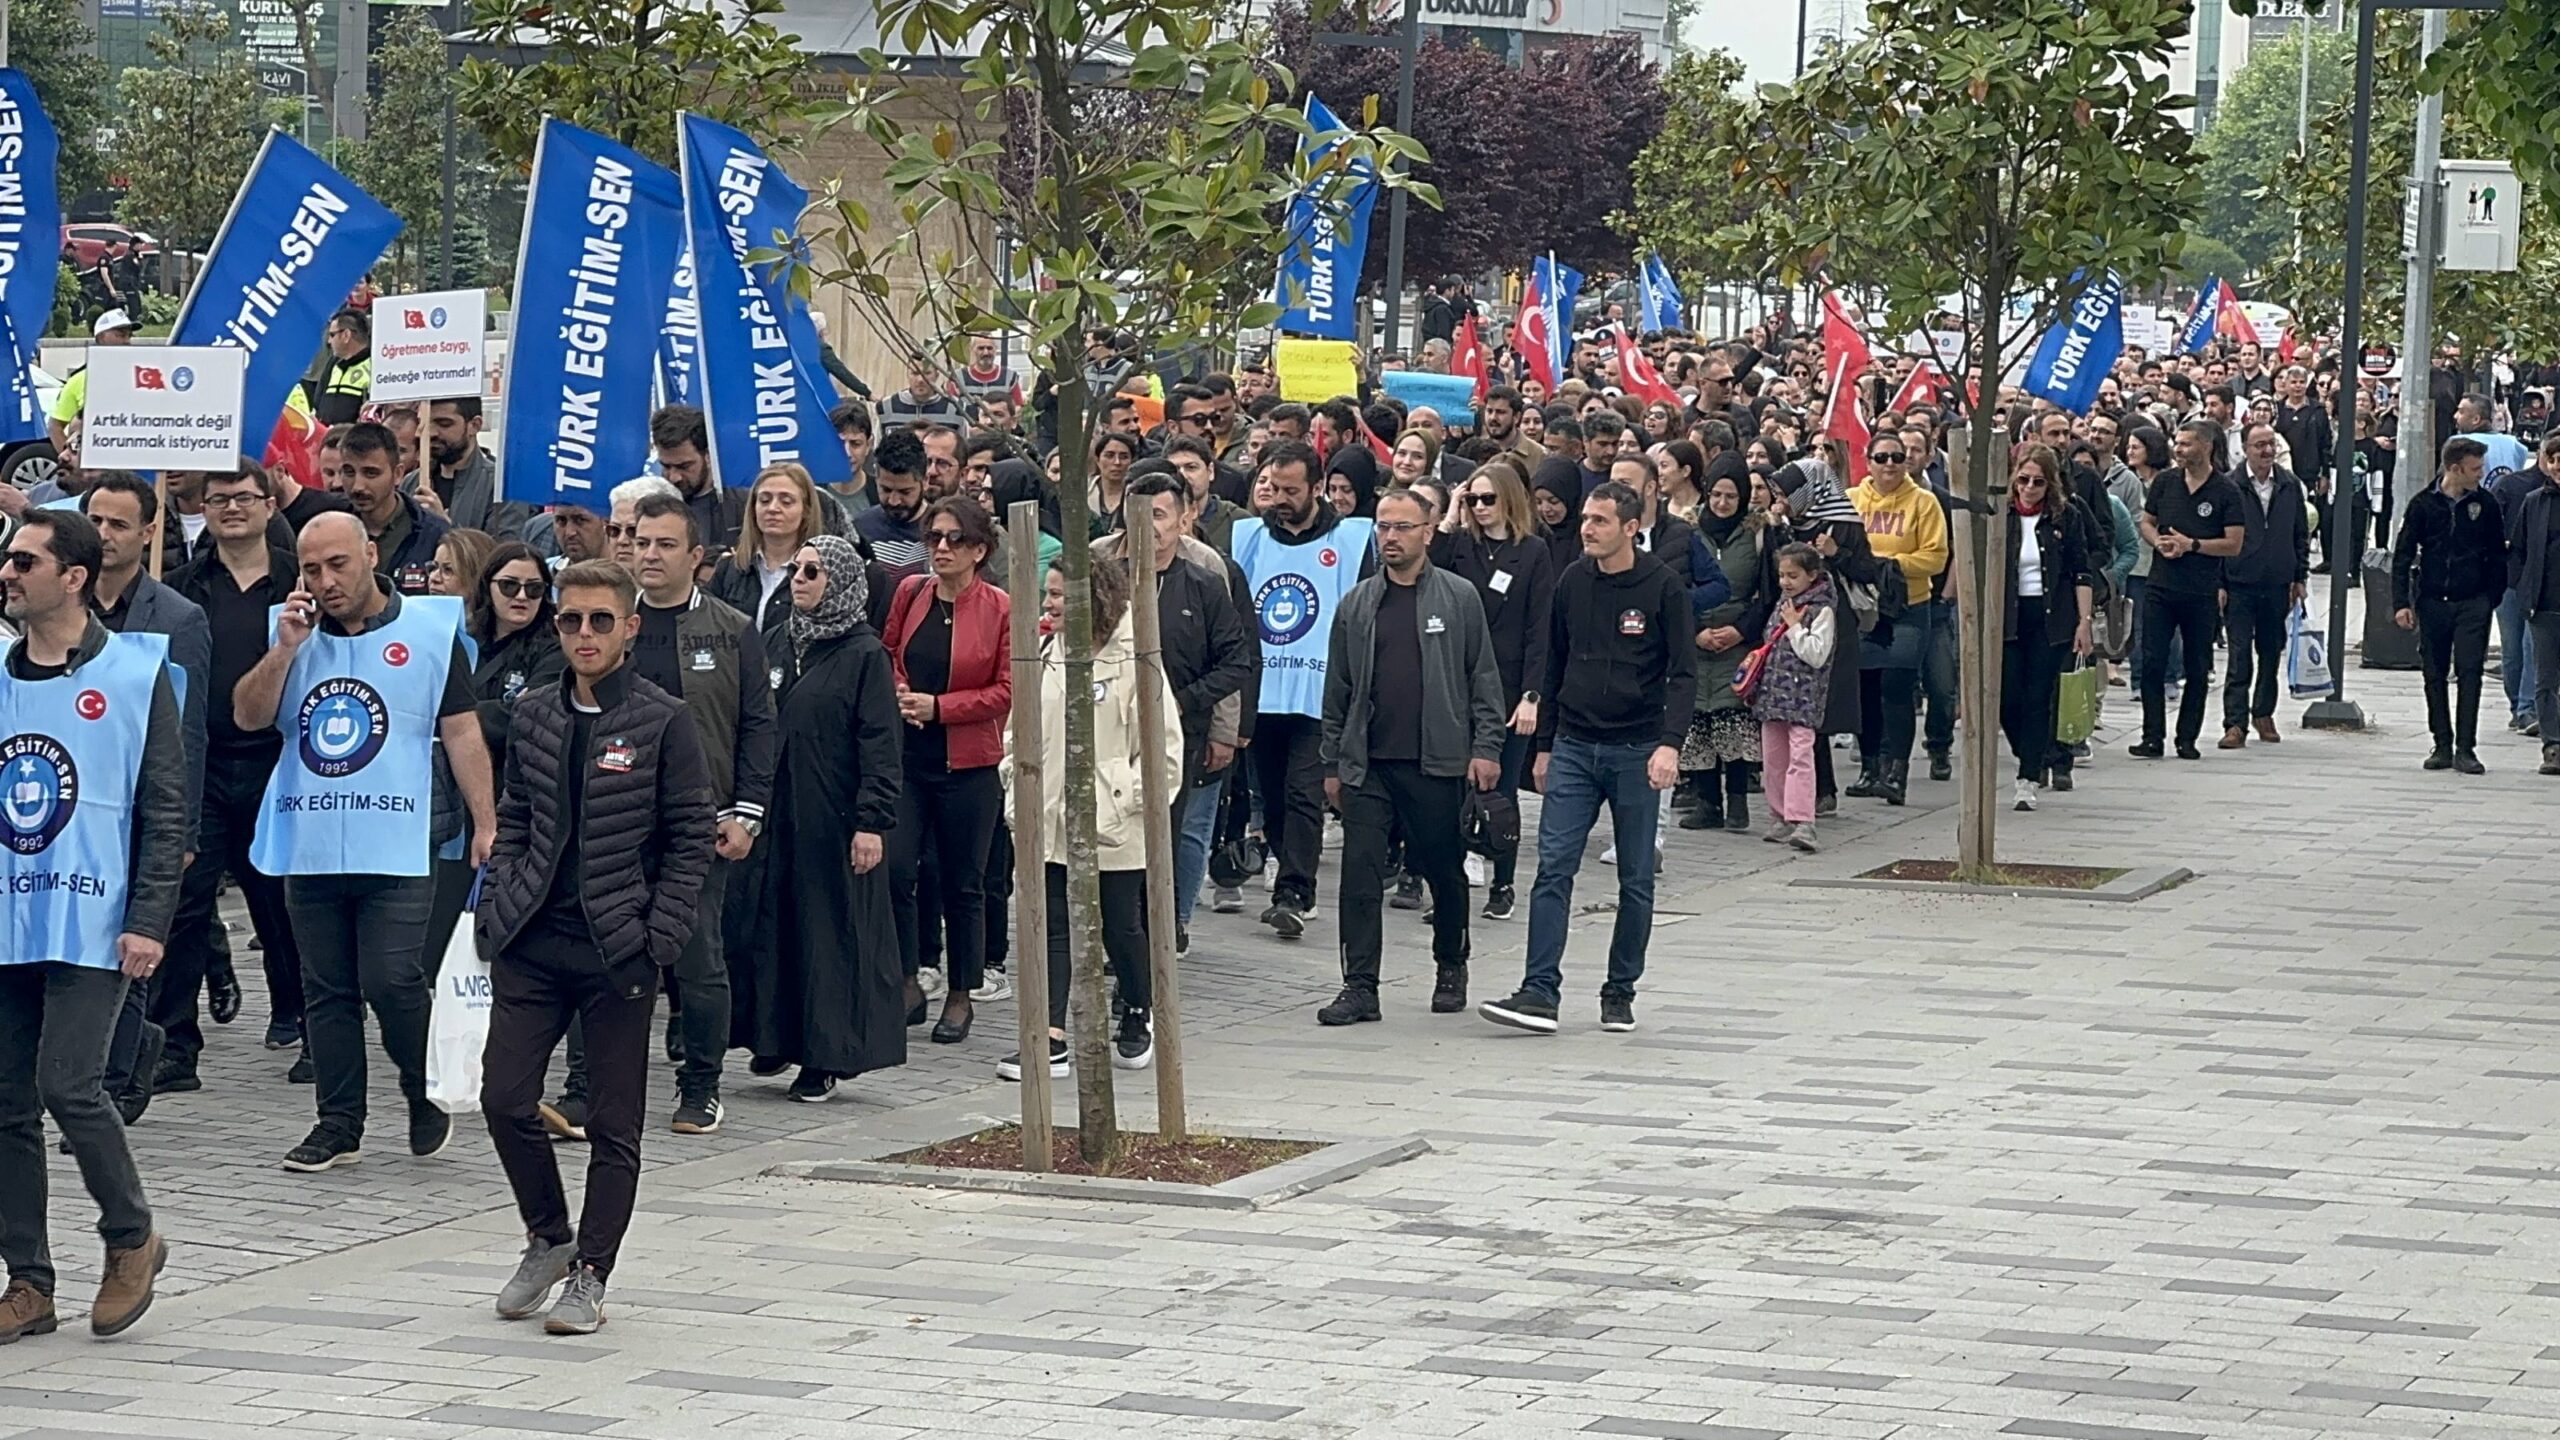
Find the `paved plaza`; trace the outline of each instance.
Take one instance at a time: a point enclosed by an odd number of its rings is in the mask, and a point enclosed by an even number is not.
[[[2376,725],[2362,735],[2288,733],[2283,745],[2147,765],[2122,756],[2130,693],[2113,690],[2099,762],[2038,814],[2001,816],[2004,859],[2193,868],[2194,881],[2140,904],[1944,898],[1790,887],[1951,846],[1953,786],[1916,782],[1909,810],[1854,801],[1813,858],[1724,833],[1675,839],[1636,1034],[1600,1034],[1594,1009],[1608,916],[1575,928],[1563,1034],[1546,1040],[1428,1011],[1427,939],[1415,916],[1392,912],[1385,1024],[1319,1031],[1311,1011],[1334,991],[1333,891],[1303,944],[1204,912],[1185,971],[1194,1122],[1212,1130],[1428,1139],[1427,1154],[1249,1214],[787,1179],[775,1167],[848,1154],[885,1123],[1003,1115],[1013,1095],[991,1077],[1014,1007],[994,1004],[965,1047],[916,1046],[906,1069],[848,1083],[833,1107],[784,1104],[780,1084],[731,1076],[725,1132],[697,1140],[664,1131],[673,1078],[660,1070],[639,1213],[596,1337],[555,1340],[489,1311],[522,1241],[478,1119],[431,1161],[405,1155],[388,1071],[376,1067],[374,1148],[356,1169],[297,1178],[273,1163],[307,1128],[309,1098],[255,1042],[264,1000],[211,1043],[202,1094],[162,1097],[134,1133],[174,1260],[154,1313],[116,1342],[65,1331],[0,1349],[0,1440],[447,1440],[580,1434],[637,1440],[1223,1436],[1332,1440],[1863,1437],[2551,1436],[2560,1426],[2560,859],[2560,782],[2533,776],[2534,745],[2506,732],[2493,678],[2486,778],[2426,773],[2415,675],[2347,672]],[[67,1323],[96,1284],[87,1196],[57,1158],[54,1213]],[[1522,919],[1476,927],[1475,998],[1509,991],[1526,930]],[[1146,1123],[1153,1077],[1119,1073],[1124,1118]],[[1595,845],[1580,899],[1611,894]]]

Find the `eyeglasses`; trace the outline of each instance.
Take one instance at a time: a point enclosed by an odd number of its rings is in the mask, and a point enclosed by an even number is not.
[[[819,562],[802,562],[789,568],[789,573],[801,581],[818,582],[826,579],[826,571]]]
[[[959,530],[933,529],[926,534],[926,543],[932,548],[937,549],[950,548],[955,549],[972,542]]]
[[[202,502],[204,509],[211,510],[245,509],[267,498],[263,493],[251,491],[205,496]]]
[[[430,573],[437,576],[449,578],[459,573],[456,566],[449,562],[439,559],[431,562]]]
[[[555,627],[562,635],[572,635],[582,632],[603,635],[620,628],[623,618],[610,611],[579,612],[561,611],[554,616]]]
[[[1205,426],[1211,422],[1213,416],[1207,413],[1197,412],[1192,412],[1176,416],[1177,423],[1188,425],[1200,425]]]
[[[633,537],[636,533],[636,525],[625,525],[608,522],[605,527],[607,536],[612,539],[623,539]]]
[[[0,557],[0,566],[20,574],[32,573],[39,559],[36,553],[29,551],[10,550]]]
[[[1377,521],[1372,527],[1377,533],[1385,535],[1400,535],[1426,529],[1425,525],[1420,522],[1403,522]]]
[[[1469,505],[1477,507],[1493,507],[1499,504],[1500,496],[1494,492],[1469,492],[1464,498]]]
[[[1891,451],[1869,452],[1868,458],[1872,463],[1897,465],[1905,462],[1907,458],[1906,453]]]
[[[547,589],[547,581],[509,578],[498,578],[491,581],[492,588],[501,595],[514,600],[528,600],[536,598]]]

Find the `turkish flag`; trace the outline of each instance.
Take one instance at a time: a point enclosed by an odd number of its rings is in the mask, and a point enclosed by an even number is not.
[[[1889,402],[1887,409],[1905,415],[1913,406],[1937,404],[1942,395],[1951,389],[1951,384],[1934,359],[1920,359]]]
[[[1823,295],[1823,339],[1827,395],[1820,433],[1840,440],[1847,451],[1851,485],[1863,480],[1866,472],[1866,451],[1872,435],[1857,403],[1857,382],[1873,364],[1873,351],[1854,318],[1835,291]]]
[[[1544,387],[1548,398],[1553,398],[1561,377],[1556,374],[1548,331],[1546,310],[1533,267],[1531,277],[1524,288],[1515,325],[1515,346],[1532,376]]]
[[[413,330],[423,330],[427,328],[427,321],[424,312],[412,309],[403,310],[404,327]]]
[[[1490,387],[1490,374],[1476,316],[1471,312],[1463,320],[1455,333],[1449,374],[1468,377],[1474,381],[1473,397],[1480,405]]]
[[[1622,324],[1616,328],[1615,339],[1621,386],[1629,394],[1649,403],[1660,402],[1679,410],[1683,402],[1678,392],[1668,384],[1632,339]]]
[[[137,390],[161,390],[167,388],[163,373],[159,368],[136,366],[134,370],[134,385]]]
[[[2260,344],[2260,337],[2254,325],[2241,307],[2234,290],[2227,281],[2221,286],[2221,296],[2216,323],[2217,333],[2241,343]]]

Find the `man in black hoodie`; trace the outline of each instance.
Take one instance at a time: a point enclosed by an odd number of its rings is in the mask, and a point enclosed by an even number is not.
[[[1526,971],[1521,988],[1509,999],[1482,1003],[1478,1013],[1493,1022],[1542,1034],[1554,1034],[1573,881],[1604,800],[1610,809],[1618,854],[1619,896],[1600,1011],[1604,1031],[1634,1030],[1633,996],[1644,966],[1652,921],[1657,814],[1662,794],[1676,781],[1679,750],[1692,720],[1695,698],[1693,611],[1679,575],[1636,546],[1644,502],[1634,489],[1612,480],[1596,488],[1581,506],[1584,558],[1567,567],[1557,584],[1549,644],[1554,703],[1541,707],[1533,778],[1544,799],[1539,828],[1539,868],[1532,895]]]
[[[2486,770],[2476,755],[2477,726],[2492,614],[2507,585],[2507,531],[2499,503],[2481,484],[2487,446],[2475,439],[2459,436],[2444,442],[2441,481],[2409,502],[2393,551],[2392,576],[2395,623],[2418,632],[2423,683],[2433,747],[2422,768],[2480,774]],[[2458,687],[2458,707],[2448,714],[2447,677],[2450,669]]]

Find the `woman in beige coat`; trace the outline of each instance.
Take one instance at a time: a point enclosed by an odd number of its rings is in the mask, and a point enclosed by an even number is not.
[[[1142,1070],[1152,1064],[1151,978],[1146,921],[1147,868],[1138,699],[1140,684],[1156,685],[1166,738],[1156,757],[1168,799],[1181,793],[1182,742],[1176,698],[1160,667],[1139,664],[1129,620],[1130,581],[1121,563],[1097,557],[1091,563],[1094,632],[1102,638],[1093,663],[1095,810],[1103,937],[1124,1009],[1113,1041],[1115,1067]],[[1065,798],[1066,700],[1063,634],[1052,633],[1044,640],[1041,660],[1043,841],[1045,853],[1051,1074],[1062,1078],[1071,1070],[1065,1031],[1071,980],[1068,934]],[[1066,589],[1063,573],[1054,565],[1046,574],[1045,610],[1053,633],[1062,620]],[[1008,1056],[997,1066],[1002,1079],[1019,1079],[1019,1056]]]

